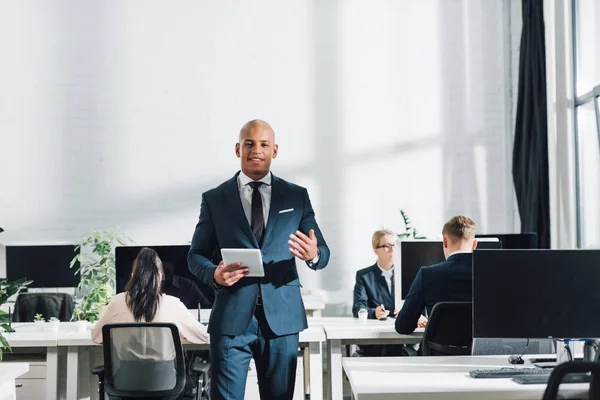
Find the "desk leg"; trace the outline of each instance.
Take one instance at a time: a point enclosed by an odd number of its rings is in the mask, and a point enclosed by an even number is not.
[[[79,346],[68,346],[67,353],[67,386],[66,388],[67,400],[78,400],[78,386],[79,364]]]
[[[310,387],[310,400],[323,400],[323,365],[322,344],[319,342],[309,342],[309,353],[308,360],[305,355],[304,364],[309,363],[310,369],[309,379]]]
[[[53,400],[57,399],[58,385],[58,347],[54,346],[55,347],[48,347],[46,355],[46,400]]]
[[[304,385],[304,389],[305,399],[310,398],[311,391],[310,384],[310,368],[309,364],[310,360],[310,352],[309,347],[302,347],[303,359],[303,369]]]
[[[328,340],[328,358],[329,380],[330,381],[329,388],[329,400],[343,400],[343,379],[342,356],[342,351],[341,340],[333,340]]]

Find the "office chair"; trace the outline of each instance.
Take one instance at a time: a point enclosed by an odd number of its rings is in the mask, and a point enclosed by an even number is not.
[[[61,321],[70,321],[72,315],[75,307],[73,296],[67,293],[20,293],[16,300],[12,316],[13,322],[33,322],[35,314],[41,314],[46,319],[53,317],[57,318]]]
[[[432,309],[430,317],[426,326],[421,346],[421,356],[471,355],[472,335],[472,302],[438,302]],[[413,349],[406,347],[407,355],[416,355]]]
[[[186,382],[185,365],[182,345],[178,329],[173,323],[119,323],[117,324],[108,324],[102,327],[104,366],[97,367],[92,369],[92,374],[99,376],[99,398],[103,400],[105,391],[110,399],[144,398],[169,399],[177,399],[184,391]]]
[[[555,342],[551,339],[530,339],[527,346],[527,339],[500,339],[478,338],[473,339],[472,355],[497,355],[528,354],[555,354],[556,352]]]
[[[559,386],[567,374],[574,373],[587,373],[591,372],[591,377],[589,393],[587,398],[592,399],[596,399],[600,398],[600,363],[596,362],[590,362],[573,361],[562,363],[555,367],[550,377],[545,391],[543,396],[543,400],[554,400],[559,398],[558,395]]]

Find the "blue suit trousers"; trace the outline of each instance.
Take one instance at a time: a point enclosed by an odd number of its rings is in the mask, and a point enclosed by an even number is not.
[[[299,337],[298,333],[282,336],[276,336],[270,329],[265,318],[263,307],[258,304],[246,332],[235,336],[211,334],[211,399],[216,400],[243,400],[244,396],[250,360],[254,358],[257,371],[260,399],[279,400],[292,400],[294,391],[297,362]],[[235,314],[230,317],[235,319]]]

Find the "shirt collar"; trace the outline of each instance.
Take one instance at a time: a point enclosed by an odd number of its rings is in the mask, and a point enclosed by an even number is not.
[[[250,183],[254,181],[254,180],[243,173],[243,171],[240,171],[238,178],[241,187],[243,187]],[[272,177],[270,171],[266,176],[259,180],[259,181],[264,183],[264,184],[269,186],[271,185]]]
[[[459,254],[463,254],[472,253],[472,251],[470,250],[458,250],[454,252],[449,255],[448,258],[449,258],[454,255]]]
[[[383,269],[379,264],[377,261],[377,266],[380,270],[382,274],[382,275],[391,277],[393,275],[394,267],[393,265],[389,270],[387,270]]]

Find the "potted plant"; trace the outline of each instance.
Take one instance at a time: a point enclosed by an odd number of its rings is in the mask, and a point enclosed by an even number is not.
[[[34,315],[34,322],[37,330],[40,331],[44,331],[45,320],[42,314],[38,313]]]
[[[75,251],[79,250],[78,254],[74,257],[70,265],[71,269],[79,260],[80,266],[76,273],[80,274],[81,279],[77,289],[81,293],[86,293],[81,301],[76,307],[73,314],[72,320],[81,321],[79,329],[85,330],[89,322],[94,322],[98,320],[101,313],[110,300],[115,291],[116,274],[115,265],[114,247],[118,245],[125,245],[132,240],[120,232],[101,230],[92,232],[82,237],[82,242],[75,247]]]
[[[6,303],[9,298],[14,295],[33,282],[31,281],[27,281],[26,278],[21,278],[15,281],[10,282],[4,278],[0,278],[0,305]],[[11,351],[11,348],[7,340],[3,335],[3,333],[8,333],[15,332],[11,325],[12,320],[8,313],[0,310],[0,360],[1,362],[4,349]]]
[[[426,239],[426,237],[418,235],[416,228],[412,227],[410,219],[405,211],[401,210],[400,211],[405,227],[405,231],[401,233],[397,233],[397,237],[401,240],[412,239]]]
[[[47,324],[49,327],[49,331],[54,332],[58,332],[60,324],[59,326],[60,321],[59,319],[55,317],[51,317],[48,321]]]

